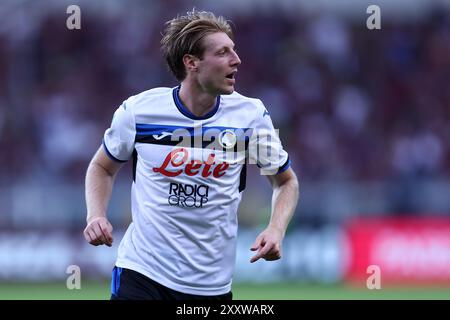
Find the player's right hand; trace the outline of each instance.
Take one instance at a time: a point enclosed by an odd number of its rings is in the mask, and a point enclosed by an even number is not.
[[[91,244],[95,246],[102,245],[104,244],[110,247],[112,246],[113,240],[112,234],[113,228],[112,226],[106,217],[97,217],[89,221],[84,231],[84,236],[87,241]]]

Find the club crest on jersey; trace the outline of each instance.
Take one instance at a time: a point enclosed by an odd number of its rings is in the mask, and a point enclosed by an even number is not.
[[[222,131],[219,135],[218,139],[221,146],[226,149],[230,149],[234,147],[236,145],[237,139],[236,134],[231,130],[227,130],[229,129]]]

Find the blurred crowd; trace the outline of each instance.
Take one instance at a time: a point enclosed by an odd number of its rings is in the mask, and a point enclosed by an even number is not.
[[[237,78],[237,91],[245,95],[262,99],[268,109],[301,179],[312,181],[340,180],[375,181],[419,176],[448,178],[450,174],[450,14],[437,11],[420,21],[396,23],[394,19],[382,20],[382,30],[367,30],[364,17],[358,21],[350,21],[336,15],[268,12],[261,11],[251,14],[236,12],[226,17],[232,21],[237,49],[242,62]],[[7,184],[18,180],[82,182],[90,158],[101,143],[103,132],[109,126],[114,110],[128,97],[153,87],[178,85],[167,69],[158,47],[165,21],[190,9],[181,7],[176,11],[167,4],[168,8],[159,7],[160,15],[135,11],[116,14],[82,9],[82,30],[68,30],[65,26],[66,12],[51,12],[31,23],[32,15],[18,22],[14,30],[0,31],[0,174],[3,183]]]

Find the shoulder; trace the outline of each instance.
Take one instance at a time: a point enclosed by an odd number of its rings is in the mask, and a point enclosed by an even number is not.
[[[226,95],[222,95],[221,97],[224,101],[225,102],[233,104],[245,104],[257,109],[264,108],[262,101],[260,99],[248,97],[241,94],[236,91],[235,90],[232,94]]]
[[[241,110],[245,108],[246,113],[253,116],[254,118],[263,117],[265,112],[267,111],[263,103],[260,99],[245,96],[235,91],[229,95],[222,95],[220,99],[223,99],[223,103],[230,107],[234,106]]]
[[[135,111],[143,106],[147,106],[153,103],[159,103],[163,100],[168,99],[166,98],[171,98],[173,89],[168,87],[159,87],[157,88],[153,88],[142,92],[132,96],[131,96],[123,102],[124,108],[129,108]]]

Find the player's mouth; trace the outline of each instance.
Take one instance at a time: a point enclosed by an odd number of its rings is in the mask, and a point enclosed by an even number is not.
[[[237,72],[238,71],[234,71],[226,75],[226,79],[227,79],[229,83],[234,84],[235,82],[235,75]]]

